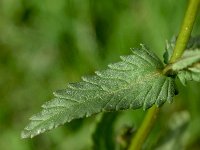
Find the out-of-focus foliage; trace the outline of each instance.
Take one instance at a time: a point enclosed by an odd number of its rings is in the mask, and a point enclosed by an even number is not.
[[[44,134],[33,139],[23,140],[20,137],[20,133],[26,123],[29,116],[40,109],[40,105],[52,97],[51,93],[57,89],[65,87],[67,82],[78,81],[83,74],[89,74],[98,69],[105,68],[106,64],[118,60],[119,56],[130,53],[129,48],[138,47],[140,42],[150,46],[151,49],[161,57],[164,51],[165,40],[177,34],[186,8],[187,0],[167,0],[163,1],[145,0],[137,1],[139,0],[103,0],[99,1],[91,0],[61,0],[57,1],[49,0],[40,1],[28,0],[0,0],[0,93],[1,97],[0,104],[0,149],[5,150],[41,150],[45,149],[74,150],[89,150],[93,146],[92,139],[92,135],[98,122],[98,116],[94,116],[90,118],[77,120],[55,130]],[[200,112],[200,87],[199,83],[194,83],[190,82],[186,87],[180,86],[180,94],[176,98],[172,105],[164,105],[161,117],[152,133],[143,147],[146,149],[151,146],[155,148],[158,141],[162,141],[165,131],[170,130],[168,123],[174,112],[186,111],[191,118],[186,128],[187,138],[183,138],[184,148],[189,150],[194,149],[199,149],[200,131],[200,120],[199,116]],[[145,113],[141,110],[133,111],[122,111],[117,118],[113,134],[116,143],[118,143],[119,131],[125,126],[132,126],[137,129]],[[198,17],[193,34],[199,34],[200,17]],[[159,147],[165,147],[160,144]]]
[[[114,129],[113,127],[115,123],[117,116],[118,118],[118,113],[114,112],[110,113],[104,113],[98,123],[97,123],[95,131],[92,136],[93,140],[93,146],[92,148],[96,150],[103,150],[112,149],[116,149],[116,141],[114,133]]]

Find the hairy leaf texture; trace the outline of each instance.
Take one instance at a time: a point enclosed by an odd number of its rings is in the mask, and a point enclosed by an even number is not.
[[[172,67],[171,65],[172,70],[177,71],[185,69],[189,67],[190,67],[196,63],[199,63],[200,61],[200,49],[196,49],[194,50],[188,50],[184,52],[183,56],[174,63],[172,65]]]
[[[195,81],[200,82],[200,63],[197,63],[192,66],[186,69],[182,70],[178,72],[178,77],[183,85],[186,85],[186,81]]]
[[[109,111],[115,111],[129,109],[136,109],[141,107],[145,110],[149,108],[154,104],[160,106],[166,101],[171,102],[175,92],[175,86],[174,79],[166,76],[162,74],[163,64],[155,54],[150,51],[143,45],[141,45],[141,48],[132,50],[132,55],[122,56],[120,62],[108,65],[108,69],[101,71],[97,71],[95,76],[90,76],[82,77],[82,81],[76,83],[68,84],[67,89],[59,90],[53,93],[55,97],[52,101],[47,102],[42,106],[43,110],[39,113],[31,117],[30,120],[31,121],[22,133],[22,138],[32,137],[51,129],[56,127],[60,125],[78,118],[88,117],[92,115],[100,112]]]

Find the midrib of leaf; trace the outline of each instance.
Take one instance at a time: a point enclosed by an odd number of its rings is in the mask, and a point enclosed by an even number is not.
[[[131,82],[133,83],[128,86],[125,86],[121,88],[118,90],[117,90],[107,93],[108,91],[105,91],[106,93],[102,93],[102,95],[98,95],[98,96],[92,98],[88,98],[87,101],[73,101],[76,102],[72,105],[74,106],[73,108],[79,108],[80,105],[84,103],[88,103],[90,104],[92,100],[97,99],[99,98],[103,100],[102,96],[111,96],[116,94],[120,91],[122,91],[128,89],[129,89],[140,84],[141,86],[141,84],[145,84],[146,79],[147,80],[150,81],[155,78],[160,76],[161,75],[160,71],[158,71],[156,72],[150,73],[144,77],[144,75],[142,79],[144,80],[136,80],[139,82]],[[59,113],[56,114],[51,116],[48,120],[44,121],[46,122],[47,122],[56,116],[60,114],[64,114],[67,113],[65,108],[69,109],[68,107],[62,106],[56,106],[55,108],[59,107],[63,108],[61,112],[60,108],[59,109]],[[96,113],[103,111],[105,111],[107,110],[103,110],[105,109],[103,107],[102,110],[97,111]],[[149,89],[146,95],[148,95],[149,91],[154,87],[152,86],[150,90]],[[60,96],[54,95],[59,98],[63,98],[63,99],[65,98]],[[105,106],[112,100],[111,98],[110,101],[106,102]],[[87,117],[91,116],[89,114],[88,116],[86,112],[86,117]],[[163,88],[164,84],[163,82],[161,90]],[[79,110],[77,109],[78,110],[74,110],[74,113],[77,113],[75,112]],[[72,120],[68,120],[69,123]],[[39,121],[43,121],[44,120],[37,120]],[[159,93],[157,97],[158,99],[159,95]],[[72,100],[70,99],[65,99],[68,100]],[[117,108],[114,109],[118,110]],[[166,81],[167,80],[163,81],[166,82]],[[42,122],[43,125],[44,122],[43,122]],[[73,90],[75,90],[74,88]]]
[[[104,91],[107,93],[102,93],[102,95],[98,95],[98,96],[92,98],[88,98],[87,101],[73,101],[75,102],[74,105],[76,109],[80,104],[87,103],[91,103],[91,101],[98,98],[103,99],[102,96],[107,96],[111,95],[110,96],[114,95],[120,91],[122,91],[126,89],[128,89],[132,87],[137,86],[137,84],[145,84],[144,79],[148,80],[149,81],[153,79],[157,76],[161,75],[160,72],[161,71],[156,71],[158,72],[154,72],[149,74],[142,78],[144,80],[138,80],[138,82],[134,83],[136,82],[131,82],[133,83],[128,86],[125,86],[121,88],[118,90],[113,91],[111,92],[110,90],[108,94],[107,92],[109,91]],[[60,96],[59,96],[54,93],[54,94],[56,97],[65,99],[64,97]],[[56,106],[55,108],[59,107],[63,108],[67,108],[69,107],[61,106]],[[65,109],[59,113],[60,114],[65,113],[66,111],[66,109]],[[57,114],[55,114],[55,115],[49,118],[49,120],[57,115],[59,115]],[[101,108],[104,110],[100,110],[99,112],[101,111],[105,111],[104,108]],[[66,99],[67,101],[72,99]],[[162,87],[162,89],[164,85],[163,83]],[[90,116],[87,116],[87,113],[86,116],[88,117]],[[102,90],[104,90],[103,87]],[[75,90],[77,89],[72,89]],[[110,102],[109,100],[108,103]],[[93,84],[92,82],[91,84]],[[98,113],[97,111],[96,113]],[[70,123],[70,120],[69,121]]]
[[[88,82],[88,83],[100,86],[100,88],[106,93],[102,93],[101,95],[98,95],[92,98],[87,98],[87,101],[79,101],[73,100],[75,103],[75,104],[78,103],[77,105],[80,104],[87,102],[90,102],[90,100],[97,99],[97,98],[101,98],[101,96],[106,96],[113,95],[119,92],[120,91],[127,90],[125,89],[130,89],[130,88],[138,85],[145,84],[145,82],[146,80],[151,81],[153,78],[154,80],[156,76],[160,76],[162,75],[160,69],[159,71],[151,72],[144,77],[144,76],[141,78],[142,77],[137,77],[140,78],[142,79],[137,79],[133,81],[137,81],[138,82],[134,82],[132,81],[130,85],[130,82],[127,86],[123,86],[118,89],[119,90],[110,91],[104,90],[106,89],[97,84],[91,83],[93,82],[89,82],[86,79],[85,81],[83,77],[83,81],[85,82]],[[67,99],[63,96],[61,95],[57,95],[55,92],[54,95],[55,96],[59,98],[62,98],[67,100],[71,100],[73,99]],[[73,90],[82,90],[84,89],[74,89],[73,87]],[[94,91],[92,88],[91,91]],[[86,91],[87,91],[89,90],[84,90]],[[108,78],[111,79],[113,78]]]

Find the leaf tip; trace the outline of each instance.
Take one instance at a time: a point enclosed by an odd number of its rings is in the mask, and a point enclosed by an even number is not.
[[[22,139],[28,138],[27,137],[24,131],[22,131],[20,136],[21,136]]]
[[[28,132],[28,131],[24,129],[21,133],[21,138],[24,139],[28,138],[32,138],[35,137],[29,134],[31,132]]]
[[[32,138],[40,134],[46,132],[44,131],[48,131],[45,129],[41,129],[33,130],[29,130],[25,128],[21,133],[21,138],[24,139],[28,138]]]

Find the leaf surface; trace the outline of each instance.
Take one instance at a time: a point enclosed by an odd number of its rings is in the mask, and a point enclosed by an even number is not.
[[[173,69],[171,70],[177,71],[185,69],[195,64],[195,63],[199,63],[200,61],[200,50],[198,49],[194,49],[196,50],[188,50],[184,52],[183,56],[174,63],[173,63],[171,67]]]
[[[96,71],[96,75],[92,76],[82,77],[82,81],[75,83],[68,84],[67,88],[65,89],[54,92],[55,99],[45,103],[41,112],[31,117],[30,120],[31,122],[25,128],[22,134],[22,138],[32,137],[65,123],[79,118],[88,117],[94,114],[105,111],[115,111],[129,109],[136,109],[141,107],[145,110],[149,108],[154,104],[160,106],[166,101],[171,102],[175,92],[175,86],[174,79],[166,76],[162,74],[163,64],[155,54],[150,51],[143,45],[140,49],[136,49],[132,50],[132,55],[124,56],[121,57],[122,61],[112,64],[108,65],[108,69],[101,71]]]
[[[196,64],[191,67],[190,67],[187,69],[182,70],[178,72],[178,75],[177,75],[183,85],[186,85],[186,81],[193,81],[200,82],[200,63],[196,63]]]

